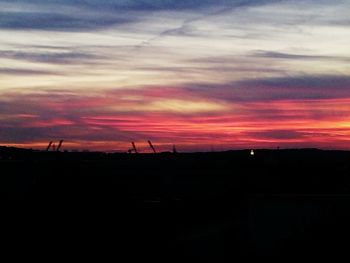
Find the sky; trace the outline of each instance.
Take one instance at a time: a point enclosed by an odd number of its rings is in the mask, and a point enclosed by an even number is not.
[[[44,149],[49,141],[65,140],[63,148],[67,150],[127,151],[130,147],[133,140],[142,152],[149,152],[146,141],[150,139],[159,151],[171,150],[174,144],[179,151],[201,151],[261,148],[295,148],[350,149],[350,0],[117,0],[0,0],[0,145]]]

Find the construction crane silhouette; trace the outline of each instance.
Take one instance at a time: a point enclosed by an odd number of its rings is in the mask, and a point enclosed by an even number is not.
[[[56,150],[57,152],[60,151],[61,146],[62,148],[63,140],[60,140]]]
[[[46,152],[47,150],[48,152],[51,147],[53,143],[53,141],[50,141],[46,149]]]
[[[46,149],[47,152],[51,150],[49,149],[52,149],[52,151],[56,151],[56,152],[60,151],[61,148],[64,141],[65,140],[60,140],[58,145],[56,149],[56,144],[52,141],[50,141]]]
[[[150,140],[148,140],[148,143],[154,154],[155,153],[156,154],[157,153],[155,149],[155,148]]]
[[[138,151],[134,142],[131,142],[132,146],[132,148],[128,150],[128,153],[132,153],[133,152],[137,154],[138,152]]]

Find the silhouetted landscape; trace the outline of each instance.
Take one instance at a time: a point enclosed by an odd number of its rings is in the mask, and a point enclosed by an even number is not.
[[[349,257],[350,237],[350,18],[350,0],[315,1],[272,0],[0,0],[0,235],[2,259],[23,262],[132,262],[192,262],[311,262],[326,261],[337,263]]]
[[[88,258],[102,260],[106,257],[116,260],[124,258],[144,260],[148,259],[179,262],[183,260],[216,261],[231,261],[237,259],[272,259],[327,258],[332,259],[347,255],[350,217],[350,152],[310,149],[288,150],[256,150],[254,157],[249,150],[204,153],[110,154],[99,152],[48,152],[0,147],[0,188],[3,210],[5,246],[18,248],[17,253],[36,254],[45,258]]]

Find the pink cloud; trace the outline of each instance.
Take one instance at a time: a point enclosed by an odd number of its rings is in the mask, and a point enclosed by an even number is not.
[[[212,104],[219,103],[216,99],[211,101],[207,98],[187,96],[185,89],[176,95],[173,88],[165,88],[159,87],[159,91],[155,88],[136,91],[132,90],[120,90],[102,93],[98,96],[72,96],[24,95],[13,96],[6,100],[6,107],[3,111],[2,116],[6,116],[5,121],[1,122],[0,143],[10,145],[22,145],[43,148],[51,138],[64,139],[69,143],[64,145],[68,148],[88,148],[100,150],[127,150],[130,146],[130,141],[135,141],[139,144],[141,149],[148,150],[146,140],[151,139],[160,150],[170,150],[173,143],[184,150],[210,150],[212,146],[217,149],[276,147],[310,147],[350,149],[350,98],[287,100],[278,100],[267,102],[225,102],[225,107],[221,110],[192,112],[136,110],[153,101],[164,98],[164,101],[173,95],[179,101],[183,98],[183,103],[194,103],[198,101],[205,101]],[[22,101],[26,102],[28,112],[23,112]]]

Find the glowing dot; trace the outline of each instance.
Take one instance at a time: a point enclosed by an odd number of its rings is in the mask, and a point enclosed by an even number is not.
[[[252,156],[256,155],[255,154],[254,150],[251,150],[250,155]]]

